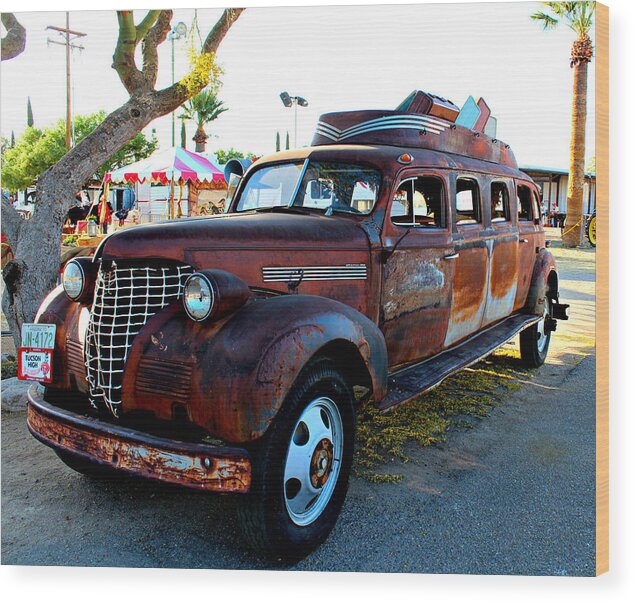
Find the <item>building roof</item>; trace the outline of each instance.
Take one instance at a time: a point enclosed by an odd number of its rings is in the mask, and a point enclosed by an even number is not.
[[[568,176],[569,170],[565,169],[526,165],[522,165],[519,169],[527,174],[536,173],[551,175],[562,176]],[[588,178],[595,178],[596,174],[593,172],[587,172],[583,175]]]

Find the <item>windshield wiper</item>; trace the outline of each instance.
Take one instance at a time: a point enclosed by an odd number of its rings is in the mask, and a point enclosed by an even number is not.
[[[253,210],[258,213],[277,212],[285,213],[286,212],[295,213],[305,215],[308,213],[305,209],[283,205],[276,205],[276,206],[256,208]]]
[[[324,214],[326,216],[331,216],[334,212],[341,213],[349,215],[360,215],[360,212],[351,208],[347,209],[339,207],[335,207],[334,205],[330,205],[326,210]]]

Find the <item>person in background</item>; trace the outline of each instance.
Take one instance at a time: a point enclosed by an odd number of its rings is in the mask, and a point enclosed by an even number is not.
[[[86,219],[89,214],[91,207],[91,202],[90,197],[87,192],[82,200],[82,208],[84,212],[84,218],[82,219]]]
[[[105,210],[102,211],[102,209],[104,198],[103,193],[100,197],[99,202],[91,209],[90,214],[95,216],[97,223],[101,225],[103,234],[107,233],[108,226],[111,222],[111,218],[113,211],[111,203],[107,201],[105,206]]]
[[[119,227],[120,227],[124,226],[126,218],[127,218],[129,211],[129,210],[125,208],[125,206],[120,209],[113,214],[118,218],[119,222]]]
[[[80,200],[76,199],[75,203],[69,210],[67,216],[68,221],[71,226],[75,227],[78,221],[85,219],[85,212]]]

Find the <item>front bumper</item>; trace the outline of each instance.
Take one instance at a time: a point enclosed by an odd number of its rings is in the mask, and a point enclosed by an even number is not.
[[[107,423],[62,409],[46,402],[36,387],[31,387],[28,393],[27,425],[34,437],[54,449],[68,452],[97,463],[138,476],[154,479],[195,489],[222,492],[245,493],[249,490],[251,479],[251,466],[247,451],[242,449],[179,441],[154,436],[128,428]]]

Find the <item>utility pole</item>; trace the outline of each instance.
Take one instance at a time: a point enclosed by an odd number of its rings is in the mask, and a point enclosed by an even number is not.
[[[64,42],[61,42],[49,39],[46,41],[50,44],[56,44],[65,46],[66,52],[66,98],[67,102],[66,113],[66,145],[67,149],[71,149],[71,125],[72,121],[71,112],[71,48],[75,48],[81,50],[85,48],[80,45],[72,44],[72,42],[78,38],[87,36],[87,34],[69,29],[70,25],[69,12],[66,12],[66,27],[62,28],[55,26],[47,26],[47,29],[53,30],[63,35]],[[74,36],[71,40],[71,35]]]
[[[188,28],[184,22],[180,21],[174,26],[167,36],[171,43],[171,74],[172,86],[175,82],[175,64],[174,41],[178,39],[184,39],[187,35]],[[175,112],[172,110],[171,119],[171,137],[172,147],[175,147]]]

